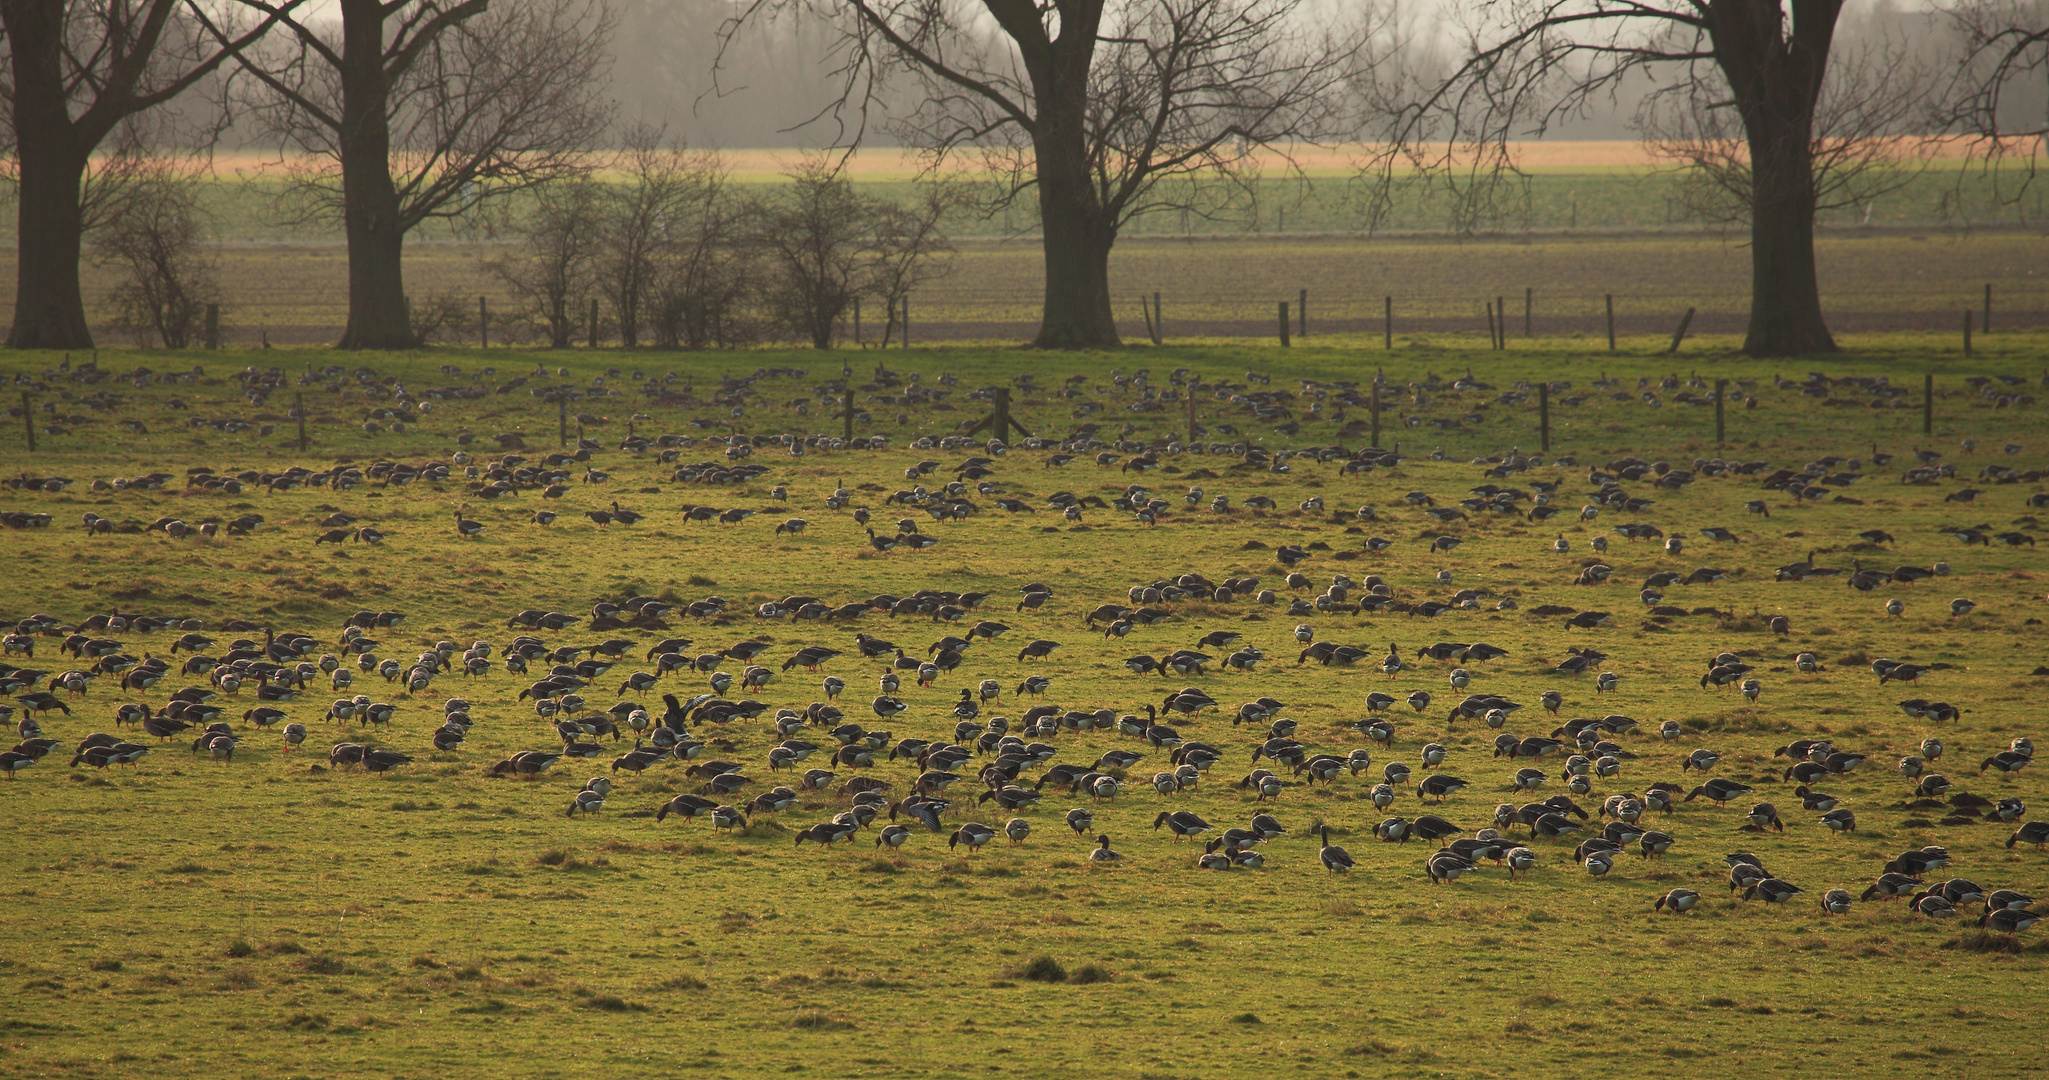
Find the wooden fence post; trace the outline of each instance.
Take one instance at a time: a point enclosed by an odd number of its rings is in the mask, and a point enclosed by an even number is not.
[[[593,297],[590,302],[590,313],[588,331],[588,343],[590,348],[595,349],[599,346],[599,300]]]
[[[480,295],[479,300],[479,315],[480,347],[488,348],[488,312],[487,297]]]
[[[1497,350],[1505,350],[1508,337],[1506,319],[1505,297],[1497,296],[1495,303],[1498,316],[1496,346]]]
[[[853,326],[855,342],[858,349],[864,347],[862,340],[862,322],[861,301],[859,296],[854,296],[853,301]]]
[[[1611,293],[1605,294],[1606,310],[1606,322],[1608,345],[1608,349],[1612,354],[1616,349],[1616,335],[1613,297]]]
[[[1548,382],[1538,384],[1539,398],[1540,420],[1540,449],[1544,452],[1548,453],[1550,442],[1550,426],[1548,392]]]
[[[218,303],[210,303],[206,305],[204,324],[204,347],[209,350],[218,350],[220,346],[220,307]]]
[[[305,410],[303,400],[303,393],[295,393],[295,406],[294,410],[297,423],[297,439],[299,452],[304,453],[309,449]]]
[[[1681,321],[1675,331],[1668,351],[1668,355],[1676,354],[1685,337],[1696,309],[1690,306],[1682,317]]]
[[[1377,449],[1380,445],[1380,427],[1381,405],[1380,396],[1384,386],[1384,370],[1377,370],[1373,383],[1370,409],[1371,421],[1371,445]]]
[[[1498,348],[1498,332],[1495,308],[1490,301],[1486,307],[1488,333],[1490,338],[1490,350]]]
[[[37,447],[34,426],[33,407],[30,392],[23,391],[21,397],[26,430],[28,449],[31,453],[35,452]]]
[[[1715,383],[1715,410],[1716,440],[1719,448],[1725,441],[1724,407],[1728,384],[1728,380],[1724,378],[1718,378]]]
[[[1385,297],[1384,334],[1384,349],[1392,350],[1392,295]]]
[[[1525,295],[1524,334],[1526,338],[1533,338],[1533,297],[1534,291],[1533,287],[1526,287]]]
[[[1164,325],[1161,302],[1161,293],[1155,290],[1152,297],[1153,311],[1153,321],[1156,333],[1155,344],[1164,344]]]
[[[1291,346],[1290,331],[1290,318],[1289,303],[1281,300],[1278,304],[1278,328],[1280,344],[1283,348]]]
[[[1153,322],[1151,309],[1143,295],[1141,295],[1140,304],[1142,318],[1148,340],[1155,345],[1159,345],[1159,336]]]
[[[1963,354],[1967,358],[1972,357],[1972,328],[1973,316],[1971,311],[1967,310],[1963,314]]]
[[[1923,426],[1924,435],[1932,435],[1933,395],[1933,373],[1924,374],[1924,393]]]
[[[1987,334],[1991,332],[1990,325],[1992,310],[1993,287],[1992,283],[1985,283],[1984,291],[1983,316],[1980,323],[1980,331]]]
[[[1307,290],[1304,288],[1299,291],[1297,313],[1297,335],[1306,338],[1308,334],[1307,329]]]

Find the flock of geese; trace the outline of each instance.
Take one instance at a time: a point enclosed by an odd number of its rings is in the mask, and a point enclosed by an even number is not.
[[[620,773],[680,773],[698,786],[640,814],[731,830],[842,798],[846,808],[785,832],[822,849],[871,837],[874,849],[905,849],[926,833],[959,853],[1030,842],[1042,800],[1073,802],[1060,819],[1097,865],[1125,862],[1104,819],[1124,800],[1225,787],[1251,799],[1245,820],[1214,824],[1188,809],[1159,810],[1150,829],[1190,848],[1186,866],[1205,871],[1261,870],[1282,840],[1313,837],[1322,870],[1346,875],[1359,865],[1324,820],[1291,829],[1281,819],[1292,790],[1360,783],[1358,798],[1386,816],[1369,827],[1376,843],[1422,845],[1421,877],[1440,886],[1492,869],[1516,882],[1550,859],[1602,878],[1628,857],[1655,861],[1683,843],[1671,824],[1689,803],[1748,806],[1727,823],[1757,837],[1785,832],[1787,817],[1749,783],[1718,774],[1722,755],[1703,747],[1675,757],[1655,746],[1685,736],[1676,720],[1647,726],[1622,713],[1567,718],[1563,690],[1538,695],[1548,734],[1511,734],[1526,704],[1472,688],[1477,672],[1511,651],[1483,641],[1444,640],[1413,647],[1327,641],[1309,621],[1294,627],[1295,666],[1377,672],[1389,681],[1363,684],[1358,748],[1317,748],[1270,695],[1229,706],[1192,681],[1281,663],[1231,629],[1123,659],[1141,704],[1127,709],[1054,704],[1058,677],[1035,669],[1071,644],[1043,636],[1000,646],[1019,679],[942,685],[1015,629],[983,610],[1044,611],[1054,588],[1034,581],[1010,598],[934,587],[857,599],[793,594],[738,612],[720,595],[686,603],[637,595],[598,601],[585,616],[532,607],[508,618],[509,640],[437,641],[406,658],[399,612],[359,612],[327,636],[116,610],[70,622],[39,613],[13,622],[0,666],[0,718],[16,723],[20,742],[0,756],[6,778],[67,753],[72,767],[132,768],[173,741],[226,767],[256,737],[293,754],[326,742],[323,769],[389,774],[417,758],[357,733],[339,741],[315,731],[392,732],[442,680],[507,674],[525,681],[507,706],[530,711],[548,741],[485,766],[486,776],[529,780],[611,758],[562,808],[570,818],[604,814]],[[1308,574],[1325,545],[1274,549],[1280,587],[1188,571],[1140,583],[1077,620],[1091,638],[1173,640],[1181,601],[1266,604],[1298,616],[1398,616],[1404,628],[1460,611],[1521,611],[1515,599],[1457,585],[1451,566],[1437,571],[1438,596],[1404,596],[1378,574]],[[1402,500],[1431,520],[1420,542],[1442,557],[1462,542],[1436,529],[1476,517],[1642,516],[1664,492],[1713,476],[1759,476],[1765,464],[1696,460],[1689,469],[1630,457],[1586,468],[1587,503],[1563,506],[1565,481],[1525,477],[1533,461],[1513,454],[1480,462],[1491,479],[1455,502],[1414,490]],[[1726,855],[1730,894],[1779,906],[1807,896],[1829,915],[1888,898],[1929,919],[1971,916],[1986,929],[2015,934],[2037,922],[2029,895],[1952,876],[1948,849],[1923,845],[1888,858],[1860,893],[1834,886],[1813,897],[1746,850]],[[883,504],[914,511],[890,527],[840,481],[823,502],[826,512],[851,516],[875,552],[928,549],[941,540],[923,529],[979,513],[1010,448],[961,440],[934,447],[977,447],[933,490],[917,481],[945,466],[921,460]],[[1427,688],[1401,695],[1378,688],[1433,668],[1451,692],[1444,730],[1485,725],[1502,774],[1487,825],[1469,830],[1449,804],[1489,785],[1451,772],[1454,749],[1436,740],[1412,747],[1417,766],[1393,759],[1401,707],[1420,718],[1444,703]],[[1947,748],[1933,736],[1895,766],[1907,789],[1899,810],[2014,826],[2005,846],[2049,849],[2049,822],[2030,820],[2020,797],[1971,794],[1939,771]],[[1857,814],[1824,786],[1867,765],[1871,756],[1828,738],[1795,738],[1777,750],[1801,812],[1832,833],[1855,833]],[[1060,492],[1044,501],[1070,523],[1105,510],[1154,526],[1174,513],[1230,513],[1230,499],[1193,484],[1174,498],[1130,482],[1110,499]],[[1820,567],[1812,554],[1775,572],[1782,583],[1839,577],[1862,592],[1950,575],[1950,566]],[[1865,480],[1864,461],[1827,457],[1765,477],[1766,487],[1809,500]],[[678,619],[714,628],[746,617],[819,638],[782,655],[766,634],[715,647],[672,632]],[[569,493],[562,467],[514,479],[511,458],[454,463],[503,498],[535,485],[546,500]],[[1756,701],[1767,691],[1748,650],[1701,658],[1699,687]],[[417,754],[459,755],[479,721],[469,696],[448,696]],[[1670,592],[1727,580],[1725,567],[1653,573],[1637,593],[1651,617],[1686,616]],[[1599,699],[1621,683],[1590,636],[1555,667]],[[1270,471],[1305,458],[1354,474],[1399,461],[1376,451],[1261,456]],[[1558,591],[1607,585],[1609,539],[1597,533]],[[1524,612],[1573,633],[1610,625],[1614,613],[1550,603]],[[338,512],[321,521],[313,544],[381,543],[379,528]],[[858,626],[907,616],[942,628],[935,641],[903,645]],[[1097,452],[1096,466],[1141,474],[1159,465],[1156,449],[1121,445]],[[103,729],[66,741],[43,726],[80,721],[111,690],[122,700]],[[1977,768],[2010,779],[2032,763],[2033,743],[2021,736]],[[1964,544],[2033,546],[2033,536],[1977,524],[1949,530]],[[1878,684],[1917,683],[1936,667],[1880,657],[1869,664]],[[1613,534],[1681,556],[1687,540],[1629,520]],[[1131,746],[1064,761],[1060,739],[1086,732]],[[1898,706],[1916,720],[1955,723],[1962,709],[1916,697]],[[597,527],[632,526],[647,517],[612,501],[583,515]],[[756,511],[691,505],[684,520],[738,526]],[[1676,887],[1655,900],[1655,911],[1682,914],[1700,907],[1700,891]],[[1652,760],[1674,762],[1680,778],[1616,787]],[[765,722],[775,741],[754,765],[740,759],[746,734]],[[816,677],[808,705],[770,703],[786,685]],[[908,734],[864,725],[936,719],[951,730]],[[1943,479],[1938,455],[1923,452],[1907,484]],[[1367,504],[1334,517],[1358,529],[1390,518]],[[1742,549],[1735,527],[1699,529],[1710,548]],[[1080,460],[1086,441],[1049,448],[1048,467]],[[457,535],[481,535],[465,504],[451,512]],[[850,685],[853,668],[877,670],[872,697]],[[1874,551],[1898,541],[1876,528],[1858,538]],[[774,533],[801,536],[812,522],[791,516]],[[1958,596],[1947,613],[1967,620],[1979,605]],[[996,498],[1007,513],[1039,512],[1019,499]],[[610,480],[584,458],[583,486]],[[1794,656],[1799,671],[1825,670],[1817,655]],[[1547,546],[1569,558],[1575,546],[1561,532]],[[1375,554],[1397,542],[1375,534],[1362,547]],[[548,527],[560,516],[541,508],[531,523]],[[1891,596],[1883,610],[1897,619],[1906,603]],[[1299,509],[1328,514],[1318,496]]]

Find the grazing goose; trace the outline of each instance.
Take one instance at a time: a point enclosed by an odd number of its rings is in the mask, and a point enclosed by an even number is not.
[[[1986,912],[1978,921],[1981,928],[2012,935],[2028,929],[2040,921],[2041,917],[2034,913],[2013,908],[1998,908]]]
[[[965,844],[971,854],[995,838],[997,831],[980,823],[970,822],[957,829],[949,838],[949,850]]]
[[[1704,796],[1718,805],[1722,805],[1731,800],[1748,794],[1753,790],[1746,785],[1726,778],[1716,777],[1689,793],[1684,801],[1691,802],[1694,798]]]
[[[1319,833],[1321,844],[1319,852],[1319,860],[1326,870],[1334,874],[1350,872],[1354,865],[1353,859],[1344,848],[1331,844],[1329,837],[1329,829],[1327,825],[1320,828]]]
[[[1854,900],[1851,893],[1842,888],[1832,888],[1825,892],[1819,902],[1819,906],[1826,914],[1837,915],[1846,914],[1852,907]]]
[[[1177,840],[1196,836],[1214,827],[1198,816],[1188,811],[1176,811],[1160,813],[1153,824],[1156,831],[1164,825],[1171,831]]]
[[[1772,877],[1764,877],[1747,887],[1743,893],[1743,899],[1761,898],[1769,904],[1785,904],[1795,897],[1802,894],[1803,890],[1783,880]]]
[[[1655,905],[1655,911],[1668,911],[1675,916],[1694,910],[1699,904],[1700,894],[1693,890],[1682,888],[1675,888],[1660,896]]]
[[[2024,824],[2008,837],[2005,845],[2009,850],[2021,843],[2031,844],[2041,850],[2049,846],[2049,821],[2031,821]]]

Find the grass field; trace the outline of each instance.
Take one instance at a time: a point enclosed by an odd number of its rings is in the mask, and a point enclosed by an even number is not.
[[[66,748],[0,785],[9,917],[0,921],[0,1076],[762,1076],[1512,1076],[1544,1069],[1598,1077],[1740,1069],[1874,1076],[2031,1073],[2046,946],[1872,901],[1832,918],[1813,902],[1831,886],[1860,892],[1899,851],[1940,843],[1954,862],[1927,875],[2042,894],[2049,858],[1992,822],[1944,824],[1946,806],[1916,805],[1893,763],[1935,735],[1957,792],[2043,803],[2042,773],[1977,770],[2013,737],[2042,738],[2044,564],[2035,547],[1964,546],[1946,528],[2039,533],[2041,481],[1979,479],[1981,468],[2049,466],[2039,403],[2049,335],[2011,332],[1965,361],[1942,338],[1853,336],[1845,355],[1777,368],[1744,360],[1713,334],[1670,359],[1641,337],[1614,355],[1555,338],[1492,354],[1455,335],[1416,338],[1390,355],[1333,336],[1289,349],[1215,345],[1058,356],[975,348],[694,355],[451,350],[371,357],[292,349],[201,355],[102,351],[100,371],[205,369],[194,379],[75,378],[82,356],[0,355],[0,371],[34,399],[39,446],[28,454],[18,407],[0,442],[12,475],[68,478],[61,491],[0,487],[0,513],[49,513],[52,524],[0,532],[9,618],[127,613],[201,619],[222,656],[232,619],[337,645],[353,611],[401,611],[374,651],[403,663],[441,639],[494,646],[488,675],[443,674],[417,695],[363,672],[352,689],[398,706],[388,729],[328,722],[326,678],[281,708],[312,731],[301,751],[239,719],[257,692],[220,696],[241,745],[224,765],[172,738],[132,767],[65,768],[71,748],[131,700],[158,707],[199,673],[125,695],[111,675],[42,723]],[[523,781],[487,775],[509,753],[560,745],[497,659],[522,608],[578,613],[632,595],[729,601],[725,614],[615,634],[639,643],[586,692],[601,709],[654,641],[688,637],[693,654],[760,637],[771,671],[802,645],[832,646],[848,719],[902,738],[949,739],[959,690],[993,677],[1004,690],[980,715],[1022,716],[1021,679],[1049,677],[1045,704],[1128,714],[1192,684],[1223,706],[1171,724],[1223,753],[1194,791],[1153,792],[1167,752],[1109,730],[1044,735],[1064,764],[1137,750],[1124,792],[1092,810],[1123,862],[1100,867],[1061,815],[1091,800],[1056,792],[1017,814],[971,802],[982,757],[963,766],[946,825],[1027,819],[1030,839],[963,856],[921,829],[898,851],[793,844],[796,831],[849,808],[836,786],[858,772],[906,793],[915,765],[839,766],[835,785],[729,835],[651,813],[701,783],[674,761],[619,778],[600,817],[564,817],[572,796],[616,751]],[[1452,664],[1414,656],[1436,641],[1493,643],[1509,655],[1472,667],[1470,688],[1522,702],[1504,731],[1542,737],[1568,717],[1631,716],[1621,769],[1578,802],[1701,778],[1678,766],[1700,748],[1755,795],[1645,818],[1677,839],[1662,859],[1624,855],[1598,880],[1573,861],[1575,839],[1527,839],[1537,865],[1516,883],[1490,864],[1445,887],[1425,879],[1426,842],[1378,843],[1376,822],[1437,812],[1468,832],[1489,824],[1515,769],[1478,721],[1446,722]],[[1164,444],[1187,424],[1177,368],[1199,375],[1202,442],[1281,450],[1365,443],[1366,409],[1337,399],[1382,364],[1392,384],[1381,440],[1405,459],[1359,476],[1301,454],[1281,473],[1231,454],[1162,453],[1149,473],[1031,448],[998,457],[970,518],[941,524],[886,501],[926,459],[935,490],[974,449],[913,447],[956,432],[1004,385],[1034,435]],[[556,449],[557,407],[532,391],[566,387],[603,481],[483,499],[467,478],[348,488],[187,490],[188,473],[413,463],[496,460],[499,435],[522,434],[532,463]],[[1312,753],[1367,748],[1365,694],[1433,694],[1424,712],[1397,703],[1370,773],[1319,786],[1292,776],[1271,806],[1236,786],[1265,730],[1231,723],[1239,703],[1271,695]],[[885,450],[754,448],[759,477],[719,486],[674,479],[678,465],[725,458],[712,436],[838,433],[820,392],[852,366],[863,435],[889,436]],[[850,648],[859,629],[916,654],[981,617],[1012,626],[886,720],[869,710],[879,667]],[[1257,577],[1278,603],[1176,600],[1168,621],[1107,640],[1084,616],[1136,585],[1189,573]],[[927,588],[990,593],[961,625],[875,613],[850,623],[756,618],[756,605],[800,593],[834,604]],[[823,701],[819,674],[797,668],[753,692],[767,713],[692,729],[765,792],[774,709]],[[1259,870],[1207,871],[1153,819],[1187,809],[1222,830],[1269,811],[1286,826]],[[1870,756],[1859,770],[1816,782],[1857,813],[1856,833],[1830,834],[1802,807],[1772,750],[1804,736]],[[1595,469],[1631,454],[1689,471],[1697,458],[1770,463],[1763,473],[1622,484],[1652,505],[1577,522]],[[1338,575],[1380,575],[1404,605],[1477,589],[1479,607],[1440,615],[1288,613]],[[1543,524],[1488,510],[1442,525],[1403,498],[1424,491],[1448,508],[1488,481],[1528,492],[1555,481],[1563,515]],[[1122,660],[1189,647],[1218,629],[1266,652],[1253,674],[1137,675]],[[1822,567],[1950,564],[1947,577],[1861,593],[1834,579],[1774,581],[1808,553]],[[1783,908],[1730,899],[1724,855],[1745,849],[1806,893]],[[1064,521],[1048,495],[1115,497],[1138,482],[1173,505],[1153,528],[1111,509]],[[1441,806],[1422,806],[1413,779],[1383,812],[1367,796],[1387,761],[1471,781]],[[1553,381],[1553,442],[1543,464],[1501,479],[1473,459],[1538,448],[1531,380]],[[88,511],[118,523],[264,521],[247,537],[83,532]],[[1828,456],[1863,478],[1802,501],[1759,481]],[[412,756],[385,776],[313,768],[343,738]],[[1708,566],[1728,580],[1663,590],[1682,615],[1653,614],[1636,595],[1648,574]],[[1759,700],[1699,686],[1708,659],[1726,649],[1757,668]],[[883,533],[908,513],[936,547],[876,553],[851,514],[860,505]],[[1301,624],[1370,655],[1352,669],[1295,661]],[[450,696],[473,702],[468,742],[445,754],[429,744]],[[1553,670],[1573,646],[1604,650],[1615,690]],[[337,511],[388,533],[382,544],[313,545]],[[1867,664],[1883,656],[1933,667],[1916,686],[1880,685]],[[620,447],[633,434],[693,436],[673,463]],[[1574,586],[1594,536],[1610,538],[1608,585]],[[1326,874],[1310,831],[1326,823],[1357,869]],[[1895,707],[1912,696],[1955,703],[1962,719],[1936,726]],[[1915,448],[1937,451],[1956,477],[1903,484]],[[168,654],[176,632],[110,633],[133,656]],[[1723,449],[1704,397],[1717,377],[1734,380]],[[1614,613],[1606,627],[1570,631],[1544,604]],[[1627,520],[1684,540],[1678,555],[1612,532]],[[759,511],[736,525],[684,520],[691,504]],[[1757,800],[1776,803],[1785,833],[1740,831]],[[46,635],[22,666],[83,669]],[[553,648],[616,636],[581,624],[537,635]],[[632,701],[709,691],[687,669]],[[1290,590],[1275,550],[1293,544],[1314,589]],[[395,434],[388,376],[424,406]],[[1683,919],[1651,910],[1675,886],[1704,896]],[[615,502],[647,519],[604,528],[581,516]],[[1921,434],[1921,377],[1938,375],[1934,433]],[[303,392],[312,447],[301,453],[289,410]],[[1012,610],[1034,580],[1054,590],[1042,608]],[[1377,666],[1391,641],[1409,666],[1390,681]],[[1060,643],[1047,660],[1015,659],[1035,637]],[[169,473],[162,490],[94,484]],[[276,364],[274,390],[234,376]],[[455,535],[460,507],[482,534]]]

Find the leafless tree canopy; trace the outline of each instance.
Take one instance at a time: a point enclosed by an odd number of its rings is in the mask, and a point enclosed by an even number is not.
[[[1904,40],[1875,39],[1840,48],[1829,67],[1815,111],[1810,139],[1816,211],[1871,207],[1876,199],[1903,189],[1923,170],[1936,144],[1922,133],[1940,79],[1931,62]],[[1640,100],[1635,124],[1656,155],[1678,166],[1676,197],[1688,219],[1748,227],[1755,198],[1748,141],[1725,79],[1710,65],[1692,64],[1686,76],[1658,86]]]
[[[139,346],[157,343],[174,350],[189,346],[201,327],[207,305],[220,302],[215,251],[209,221],[199,202],[199,186],[207,179],[208,167],[203,155],[131,156],[117,184],[99,206],[100,216],[88,234],[94,264],[118,270],[121,279],[107,298],[117,325],[132,335]]]
[[[383,55],[388,84],[389,168],[400,196],[401,232],[430,218],[461,216],[482,203],[586,172],[589,151],[601,143],[611,115],[601,76],[608,66],[610,18],[600,0],[529,0],[491,5],[482,0],[386,0],[388,38]],[[342,218],[345,115],[343,29],[339,22],[283,15],[288,33],[248,57],[262,90],[247,101],[266,128],[305,156],[291,158],[284,169],[302,213],[329,221]],[[274,11],[272,0],[242,0],[257,11]]]
[[[2042,93],[2049,80],[2049,0],[1964,0],[1949,10],[1954,30],[1961,37],[1965,55],[1940,118],[1950,128],[1977,137],[1976,149],[1991,168],[2003,197],[2018,199],[2049,162],[2049,96]]]
[[[1822,314],[1812,246],[1818,195],[1816,170],[1817,112],[1833,53],[1842,0],[1486,0],[1465,9],[1462,58],[1411,103],[1388,111],[1394,118],[1381,134],[1382,151],[1365,169],[1380,207],[1398,183],[1415,175],[1441,181],[1453,188],[1465,219],[1474,220],[1517,176],[1510,140],[1537,136],[1621,92],[1630,79],[1673,79],[1688,119],[1684,141],[1696,146],[1741,127],[1751,236],[1752,300],[1746,349],[1757,356],[1833,351],[1835,346]],[[1728,157],[1710,150],[1703,162],[1729,180]],[[1726,128],[1718,118],[1700,116],[1703,105],[1729,109],[1735,118]]]
[[[885,338],[896,327],[898,307],[913,284],[941,270],[938,259],[950,251],[937,225],[950,203],[945,190],[931,190],[916,204],[904,207],[860,192],[822,156],[813,156],[790,175],[790,183],[757,200],[751,211],[754,241],[764,256],[764,300],[774,321],[818,348],[831,348],[858,297],[878,300],[886,313]]]
[[[1030,191],[1037,199],[1047,259],[1047,294],[1039,344],[1067,346],[1116,342],[1107,289],[1107,256],[1120,228],[1137,215],[1174,206],[1209,215],[1247,207],[1258,162],[1287,165],[1291,147],[1333,135],[1340,128],[1346,67],[1359,54],[1364,31],[1334,32],[1310,29],[1291,0],[1063,0],[1037,5],[1016,0],[751,0],[723,31],[728,43],[747,26],[779,18],[815,20],[838,28],[834,54],[841,90],[822,116],[842,146],[857,143],[873,123],[885,126],[902,143],[927,150],[936,171],[958,154],[1004,178],[986,201],[1000,206]],[[884,118],[871,113],[891,79],[910,80],[921,89],[911,110]]]
[[[0,26],[4,26],[7,62],[0,92],[7,104],[5,137],[14,171],[19,226],[15,320],[7,343],[17,348],[79,348],[92,346],[77,277],[91,187],[85,178],[97,150],[123,125],[168,103],[216,74],[236,50],[248,47],[304,0],[281,0],[269,15],[213,22],[211,30],[202,30],[195,0],[0,0]],[[104,176],[117,177],[127,166],[118,164]]]

